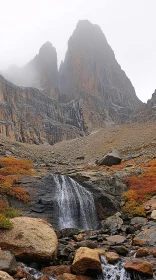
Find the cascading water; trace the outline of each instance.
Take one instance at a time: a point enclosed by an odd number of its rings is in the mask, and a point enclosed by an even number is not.
[[[53,175],[53,178],[56,189],[56,199],[59,209],[59,227],[60,229],[67,228],[73,228],[92,229],[96,229],[98,226],[98,222],[95,204],[94,199],[91,193],[71,178],[70,177],[56,174]]]
[[[133,273],[131,274],[124,269],[124,263],[120,261],[113,265],[114,264],[109,264],[106,259],[105,256],[101,256],[102,271],[102,275],[98,276],[98,280],[147,280],[147,278],[136,273]]]
[[[131,280],[130,274],[127,272],[125,270],[122,262],[118,262],[117,264],[113,265],[114,264],[109,264],[106,259],[105,256],[101,256],[102,271],[102,275],[98,277],[99,279],[97,280]]]

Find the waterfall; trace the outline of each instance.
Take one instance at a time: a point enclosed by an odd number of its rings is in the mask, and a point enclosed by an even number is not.
[[[98,222],[95,204],[94,201],[92,194],[78,183],[71,178],[70,177],[56,174],[53,175],[53,179],[56,189],[56,193],[55,198],[57,202],[58,206],[59,216],[59,227],[60,229],[67,228],[73,228],[92,229],[96,229],[98,226]]]

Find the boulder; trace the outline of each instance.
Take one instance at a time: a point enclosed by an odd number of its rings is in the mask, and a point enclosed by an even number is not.
[[[56,279],[59,280],[92,280],[92,278],[85,276],[75,275],[68,273],[64,273],[62,274],[57,276]]]
[[[152,228],[146,229],[137,234],[135,238],[133,239],[133,243],[134,245],[143,246],[152,246],[150,247],[156,246],[156,231],[154,227]]]
[[[150,254],[150,250],[147,248],[142,248],[138,249],[136,253],[136,257],[140,258],[141,257],[148,256]]]
[[[77,235],[75,235],[74,234],[73,239],[78,242],[85,240],[84,239],[83,235],[81,233]]]
[[[98,164],[99,166],[102,165],[110,166],[120,164],[122,159],[118,151],[114,149],[113,149],[111,153],[109,153],[102,158],[102,159],[98,161]]]
[[[100,259],[99,254],[96,250],[88,249],[90,248],[80,247],[76,252],[73,263],[72,262],[71,271],[75,274],[79,274],[77,275],[85,274],[89,268],[91,270],[102,271],[101,263]]]
[[[132,217],[130,224],[133,225],[142,226],[146,224],[147,223],[147,219],[142,217],[134,217],[133,219]]]
[[[108,263],[114,264],[115,262],[119,261],[120,258],[118,254],[114,252],[106,252],[105,254],[106,260],[107,258]]]
[[[42,219],[26,217],[19,217],[11,219],[13,226],[13,228],[8,231],[4,230],[0,230],[0,245],[2,249],[11,250],[17,259],[27,261],[25,260],[34,261],[45,262],[53,260],[57,254],[58,243],[56,235],[53,229],[50,224],[43,220]]]
[[[153,210],[151,214],[151,219],[156,220],[156,210]]]
[[[27,272],[26,274],[26,270],[25,272],[23,268],[19,266],[15,275],[14,274],[14,279],[19,279],[26,278],[28,274]]]
[[[14,274],[17,270],[17,265],[14,255],[13,255],[8,251],[6,251],[0,250],[0,270],[7,272],[10,274]]]
[[[56,266],[52,266],[46,267],[40,271],[44,274],[46,274],[46,275],[55,277],[59,275],[68,273],[69,275],[71,268],[71,266],[69,265],[60,265]]]
[[[120,245],[116,246],[111,246],[111,248],[109,248],[114,250],[120,255],[126,256],[128,253],[128,249],[123,245]]]
[[[129,260],[125,265],[124,268],[127,270],[131,271],[135,271],[135,272],[147,275],[153,275],[153,267],[151,263],[142,259],[133,259]]]
[[[120,217],[120,213],[116,213],[115,215],[111,216],[105,220],[101,221],[101,225],[103,230],[106,231],[113,233],[117,233],[115,232],[117,231],[122,228],[120,227],[123,225],[123,221]]]
[[[127,239],[123,236],[119,235],[111,235],[113,236],[106,237],[107,241],[113,245],[118,244],[124,243],[123,242]]]
[[[152,251],[153,258],[154,257],[156,257],[156,249],[155,247]]]
[[[3,271],[0,271],[0,280],[14,280],[9,274]]]

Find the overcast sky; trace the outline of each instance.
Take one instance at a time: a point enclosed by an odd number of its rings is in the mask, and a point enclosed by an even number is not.
[[[56,47],[59,61],[63,60],[67,47],[67,42],[79,19],[87,19],[101,27],[108,41],[115,53],[117,59],[122,68],[130,79],[135,88],[138,97],[143,101],[145,101],[150,98],[156,87],[156,0],[0,0],[0,65],[0,69],[6,68],[11,64],[23,65],[35,56],[43,43],[50,41]]]

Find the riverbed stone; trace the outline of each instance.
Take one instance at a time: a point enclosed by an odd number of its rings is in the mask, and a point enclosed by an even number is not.
[[[117,260],[118,262],[120,258],[118,254],[114,252],[107,252],[106,251],[105,256],[108,262],[109,263],[113,264],[117,262]]]
[[[137,234],[135,238],[133,239],[133,243],[134,245],[143,246],[149,246],[151,247],[156,246],[156,231],[155,227],[151,227],[153,228],[147,228]]]
[[[146,224],[147,223],[147,219],[143,217],[134,217],[133,219],[132,217],[130,224],[133,225],[141,226]]]
[[[89,240],[85,240],[80,242],[79,241],[76,245],[76,248],[85,247],[92,249],[97,248],[97,243]]]
[[[68,273],[72,272],[71,271],[71,266],[69,265],[60,265],[56,266],[52,266],[46,267],[40,271],[44,274],[46,274],[46,275],[55,277],[61,274]]]
[[[14,280],[7,272],[1,271],[0,272],[0,280]]]
[[[7,272],[10,274],[14,274],[17,270],[17,265],[14,255],[9,251],[1,250],[0,248],[0,270]]]
[[[124,241],[127,239],[123,236],[119,235],[111,235],[113,236],[106,237],[107,241],[112,245],[124,243]]]
[[[131,271],[133,271],[147,275],[153,275],[153,267],[151,263],[142,259],[132,259],[128,261],[124,266],[125,269]]]
[[[8,231],[4,230],[0,230],[0,245],[2,249],[11,250],[17,259],[27,261],[25,260],[34,261],[45,262],[53,260],[57,254],[58,243],[56,235],[51,225],[42,219],[26,217],[19,217],[11,219],[13,226],[13,228]]]
[[[138,249],[136,253],[136,257],[140,258],[141,257],[148,256],[150,254],[150,250],[147,248],[142,248]]]
[[[123,225],[123,221],[120,217],[121,214],[119,212],[115,214],[116,215],[111,216],[105,220],[101,221],[101,225],[103,230],[106,231],[110,232],[115,233],[120,229],[121,229],[122,225]]]
[[[92,278],[90,277],[85,276],[81,275],[76,275],[68,273],[64,273],[62,274],[57,276],[56,279],[59,280],[92,280]]]
[[[80,247],[82,248],[77,249],[74,259],[73,264],[72,262],[71,270],[74,274],[81,275],[86,273],[89,268],[91,270],[102,271],[101,261],[100,260],[99,253],[95,250],[84,247]]]
[[[116,246],[112,246],[109,248],[114,250],[120,255],[126,256],[128,253],[128,248],[127,248],[123,245],[120,245]]]

